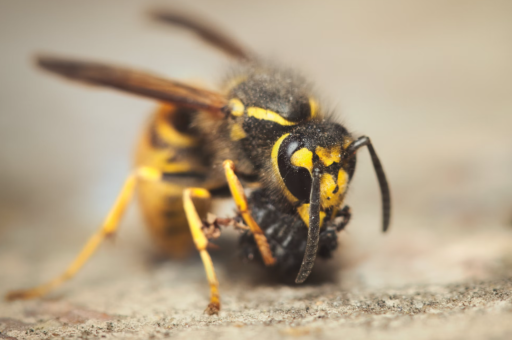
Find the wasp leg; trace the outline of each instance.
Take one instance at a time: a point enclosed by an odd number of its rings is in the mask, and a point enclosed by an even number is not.
[[[273,256],[267,239],[265,235],[259,226],[253,218],[251,214],[243,188],[238,178],[234,172],[234,163],[230,160],[226,160],[223,164],[227,180],[231,193],[240,213],[253,235],[264,262],[268,266],[275,264],[276,260]]]
[[[64,273],[47,283],[31,289],[11,291],[5,296],[6,300],[10,301],[20,299],[30,299],[40,297],[45,295],[76,275],[76,274],[94,253],[105,238],[112,236],[117,231],[120,220],[124,213],[126,208],[132,197],[138,180],[143,179],[153,180],[158,179],[158,171],[154,169],[144,167],[136,170],[131,174],[125,182],[121,191],[114,205],[111,209],[103,224],[96,233],[91,236],[79,254]]]
[[[343,218],[339,222],[335,224],[336,230],[336,231],[340,231],[345,228],[345,226],[349,223],[351,216],[351,211],[350,206],[346,205],[340,210],[339,210],[335,217],[337,218],[339,217]]]
[[[210,302],[205,312],[210,315],[218,314],[220,307],[220,297],[218,287],[219,285],[215,273],[211,258],[207,250],[208,240],[202,230],[203,224],[198,214],[193,201],[192,198],[206,199],[210,199],[210,194],[207,190],[200,188],[186,188],[183,194],[183,202],[185,211],[189,225],[195,245],[200,254],[206,273],[210,288],[211,297]]]

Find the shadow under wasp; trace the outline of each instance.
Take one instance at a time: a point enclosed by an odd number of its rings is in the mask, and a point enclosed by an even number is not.
[[[295,283],[303,283],[311,273],[316,257],[328,258],[337,247],[337,233],[345,227],[351,217],[349,207],[342,204],[355,170],[357,150],[364,146],[368,148],[380,187],[383,212],[383,232],[389,228],[391,206],[389,188],[382,166],[369,138],[365,136],[355,138],[346,128],[327,117],[309,82],[296,71],[267,62],[242,47],[228,36],[200,20],[181,14],[160,11],[154,13],[154,18],[186,29],[237,60],[238,64],[224,83],[222,93],[214,92],[128,68],[51,56],[38,56],[37,63],[41,68],[73,80],[99,86],[109,87],[162,102],[139,139],[134,169],[127,179],[115,203],[104,222],[64,273],[47,283],[28,290],[13,291],[7,294],[7,300],[36,298],[44,295],[75,275],[107,236],[115,234],[129,200],[136,194],[147,224],[156,244],[173,256],[181,256],[194,246],[199,251],[210,287],[210,302],[206,310],[207,314],[217,314],[221,308],[218,283],[207,247],[210,239],[219,236],[220,226],[236,226],[243,230],[239,242],[242,255],[248,260],[259,261],[287,272],[299,270]],[[237,206],[235,218],[205,218],[210,208],[210,199],[230,192]],[[257,187],[246,198],[242,182]]]

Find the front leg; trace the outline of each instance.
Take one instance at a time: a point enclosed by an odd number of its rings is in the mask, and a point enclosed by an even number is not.
[[[345,205],[342,209],[338,211],[333,220],[332,225],[336,230],[338,232],[344,229],[349,222],[351,217],[351,210],[349,206]]]
[[[238,210],[246,224],[249,228],[253,235],[264,262],[267,267],[275,264],[276,260],[272,254],[267,238],[252,216],[243,188],[234,171],[234,163],[230,160],[226,160],[223,164],[227,181],[234,200],[237,206]]]
[[[333,219],[327,223],[326,227],[320,231],[320,238],[319,245],[318,256],[324,258],[331,258],[333,252],[337,249],[338,245],[338,238],[337,233],[344,229],[348,223],[350,219],[351,215],[351,211],[348,206],[344,206],[341,210],[338,211]]]

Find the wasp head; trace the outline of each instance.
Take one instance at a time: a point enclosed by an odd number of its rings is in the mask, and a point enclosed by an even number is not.
[[[346,151],[347,146],[352,142],[352,138],[345,128],[338,124],[319,122],[297,127],[293,132],[283,135],[274,146],[273,155],[274,164],[287,199],[295,206],[304,222],[309,226],[309,209],[311,202],[311,193],[314,176],[314,168],[318,172],[319,190],[320,223],[322,223],[327,213],[335,212],[342,204],[351,177],[354,169],[355,161],[354,155]]]

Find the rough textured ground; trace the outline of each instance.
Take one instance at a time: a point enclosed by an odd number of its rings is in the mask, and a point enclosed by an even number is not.
[[[155,104],[140,99],[68,84],[43,74],[31,65],[30,58],[36,51],[50,51],[137,66],[179,79],[201,79],[214,85],[228,64],[223,57],[180,31],[153,24],[142,15],[153,5],[181,7],[207,14],[256,51],[302,69],[315,83],[327,102],[351,130],[371,136],[389,177],[394,202],[393,223],[388,235],[380,234],[378,187],[367,156],[362,153],[348,200],[355,216],[340,238],[341,248],[333,260],[318,264],[308,285],[298,286],[281,282],[258,267],[246,266],[236,259],[236,232],[226,232],[213,256],[220,281],[223,307],[220,316],[209,317],[202,313],[209,298],[203,270],[197,255],[183,261],[164,260],[154,253],[134,204],[113,244],[106,244],[76,278],[44,299],[0,304],[0,339],[107,338],[202,338],[207,339],[274,338],[417,339],[512,339],[512,163],[512,70],[510,62],[512,54],[512,7],[508,1],[420,2],[399,1],[351,2],[330,1],[314,4],[294,1],[242,3],[230,0],[176,3],[137,1],[0,1],[0,293],[41,283],[60,273],[106,214],[130,168],[132,149],[142,124]],[[232,213],[232,204],[224,201],[216,210],[222,215]]]

